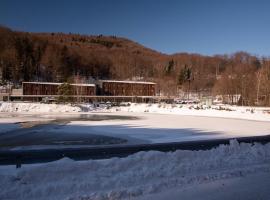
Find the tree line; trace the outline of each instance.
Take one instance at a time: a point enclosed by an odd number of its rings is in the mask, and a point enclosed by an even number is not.
[[[84,80],[94,79],[141,80],[158,82],[157,90],[160,94],[168,96],[177,96],[179,91],[190,92],[194,92],[198,94],[225,95],[230,96],[241,95],[240,105],[253,105],[270,106],[270,58],[259,58],[244,52],[239,52],[229,55],[204,56],[197,54],[189,54],[185,53],[170,55],[163,54],[147,48],[141,45],[126,39],[113,36],[84,36],[76,34],[65,34],[61,33],[45,34],[39,34],[20,32],[16,32],[4,27],[0,27],[0,66],[1,84],[11,83],[16,86],[23,81],[71,82],[74,77],[82,76]]]

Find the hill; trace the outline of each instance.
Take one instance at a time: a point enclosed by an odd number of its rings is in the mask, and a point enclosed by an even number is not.
[[[167,55],[145,47],[128,39],[115,36],[67,34],[63,33],[33,33],[14,31],[5,27],[0,27],[0,73],[2,80],[2,84],[9,81],[16,85],[24,81],[52,81],[56,82],[73,81],[75,77],[79,77],[83,81],[89,80],[90,77],[96,79],[115,79],[120,80],[133,79],[150,81],[154,81],[158,83],[158,90],[164,95],[175,95],[179,89],[186,91],[192,91],[199,94],[208,92],[211,93],[231,95],[237,94],[241,94],[243,105],[253,105],[260,102],[264,105],[270,104],[270,88],[269,84],[270,76],[270,63],[268,58],[260,58],[241,51],[231,55],[204,56],[197,54],[178,53],[171,55]]]

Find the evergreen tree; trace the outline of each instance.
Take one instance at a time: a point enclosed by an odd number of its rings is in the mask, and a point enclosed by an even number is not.
[[[184,83],[188,81],[190,82],[192,78],[192,72],[190,68],[185,65],[186,66],[182,69],[181,70],[178,77],[178,83],[179,85],[183,85]]]
[[[61,84],[58,88],[58,94],[59,96],[57,100],[60,103],[64,103],[73,101],[72,100],[72,98],[70,97],[72,94],[72,86],[68,83],[65,83]]]
[[[166,75],[170,75],[171,73],[174,69],[174,64],[175,66],[174,60],[170,60],[168,64],[165,68],[165,73]]]

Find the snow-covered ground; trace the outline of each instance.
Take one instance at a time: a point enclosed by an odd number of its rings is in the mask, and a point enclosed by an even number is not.
[[[24,124],[27,122],[33,123],[35,121],[49,123],[49,121],[60,118],[72,118],[70,122],[64,125],[45,126],[33,131],[37,133],[45,132],[52,134],[75,134],[108,136],[125,139],[129,144],[146,143],[177,142],[184,141],[205,140],[221,138],[229,138],[253,136],[270,135],[270,116],[269,112],[270,108],[255,108],[247,107],[225,106],[221,107],[217,106],[208,107],[196,105],[181,105],[159,104],[131,104],[130,106],[114,107],[108,109],[103,106],[96,107],[90,104],[74,105],[41,104],[39,103],[10,103],[4,102],[0,104],[0,134],[21,127],[17,123]],[[139,119],[128,119],[124,120],[120,119],[111,119],[99,121],[83,120],[77,116],[89,114],[115,116],[127,116],[132,118],[136,117]],[[19,146],[14,149],[59,148],[61,145],[51,146],[41,145],[37,146],[34,145],[30,146]]]
[[[215,117],[232,118],[253,120],[262,121],[270,121],[270,107],[246,107],[225,105],[219,106],[212,106],[208,107],[203,105],[188,105],[166,104],[141,104],[131,103],[130,106],[126,106],[107,108],[107,106],[103,104],[97,106],[92,104],[80,104],[74,105],[66,104],[68,105],[56,104],[28,103],[24,103],[18,102],[19,103],[0,102],[0,112],[15,113],[76,113],[111,112],[113,113],[121,111],[124,112],[147,113],[168,114],[184,115],[201,116]]]
[[[103,137],[106,136],[122,139],[127,141],[125,144],[160,143],[217,139],[222,138],[230,138],[254,136],[270,135],[270,123],[266,121],[259,121],[228,118],[202,117],[198,116],[145,113],[123,112],[121,111],[114,113],[95,113],[95,116],[108,117],[108,119],[99,121],[80,119],[80,115],[72,114],[46,114],[39,117],[31,114],[19,114],[15,115],[11,118],[9,114],[1,114],[0,123],[0,140],[6,140],[16,142],[19,146],[12,145],[11,149],[39,149],[56,148],[81,147],[82,140],[87,139],[89,140],[95,136]],[[50,120],[61,117],[68,121],[63,124],[60,119],[58,124],[54,123],[50,125]],[[65,145],[61,145],[61,140],[60,135],[66,142],[70,137],[74,144]],[[24,134],[25,138],[34,142],[30,143],[24,144],[21,134]],[[32,124],[39,124],[48,123],[48,125],[30,128]],[[53,141],[52,145],[42,144],[42,140],[48,141],[48,139]],[[104,146],[108,142],[104,140]],[[125,120],[120,118],[126,116]],[[57,141],[53,142],[55,137]],[[34,134],[32,138],[30,134]],[[110,120],[110,117],[115,118]],[[99,143],[97,145],[103,145]],[[69,122],[69,117],[71,121]]]
[[[92,133],[98,135],[104,135],[117,137],[127,139],[130,141],[135,140],[140,143],[151,143],[174,142],[186,141],[205,140],[223,138],[245,137],[250,136],[270,135],[270,123],[265,121],[257,121],[227,118],[223,118],[205,117],[163,114],[141,113],[131,113],[119,112],[113,114],[116,115],[135,116],[139,118],[138,120],[124,120],[126,121],[118,120],[94,121],[73,121],[64,126],[59,127],[55,132],[59,132],[74,133],[72,132]]]
[[[104,160],[74,161],[67,159],[45,164],[28,165],[16,170],[14,166],[0,166],[0,199],[33,200],[42,199],[59,200],[118,200],[122,199],[155,200],[171,199],[169,200],[188,199],[257,199],[266,200],[270,198],[270,192],[269,188],[270,180],[270,144],[265,145],[255,144],[240,144],[236,141],[231,141],[230,145],[222,145],[214,149],[206,151],[178,151],[169,153],[155,152],[141,152],[130,156],[126,158],[115,158]]]
[[[66,158],[58,161],[45,164],[24,165],[19,170],[12,166],[0,166],[0,199],[25,199],[34,200],[38,199],[92,200],[114,200],[123,199],[148,200],[209,199],[257,199],[266,200],[270,199],[270,144],[262,145],[240,144],[233,139],[230,145],[222,145],[217,148],[206,151],[179,151],[167,153],[157,152],[140,152],[125,158],[115,158],[104,160],[73,161]],[[96,107],[90,104],[78,105],[65,105],[30,103],[8,103],[2,102],[0,106],[0,136],[11,134],[13,130],[25,128],[21,125],[28,122],[43,122],[48,123],[52,120],[60,118],[73,118],[70,122],[63,125],[44,126],[47,132],[68,134],[81,133],[112,136],[127,139],[132,143],[144,143],[169,142],[208,139],[266,135],[270,135],[270,108],[260,108],[225,106],[216,106],[208,107],[196,105],[134,104],[129,106],[115,107],[108,109],[104,107]],[[76,114],[90,114],[111,116],[110,115],[134,117],[139,119],[111,119],[103,121],[91,121],[75,119]]]
[[[171,114],[180,115],[202,116],[213,117],[231,118],[242,119],[262,121],[270,121],[270,108],[264,107],[250,107],[232,106],[228,105],[216,106],[215,105],[208,107],[209,106],[200,105],[194,104],[196,105],[188,105],[166,104],[137,104],[133,103],[128,106],[114,108],[110,109],[111,112],[122,111],[128,112],[143,113]]]
[[[246,176],[242,176],[228,179],[224,179],[217,181],[195,185],[193,185],[187,188],[171,189],[161,193],[153,194],[146,195],[139,198],[134,198],[134,200],[180,200],[200,200],[204,199],[209,200],[245,200],[258,200],[256,199],[266,200],[270,199],[269,184],[270,186],[270,173],[258,172],[258,173]]]
[[[81,109],[79,107],[67,105],[55,104],[50,104],[32,103],[23,103],[21,102],[17,103],[7,102],[4,102],[0,103],[0,112],[36,112],[40,113],[47,112],[56,112],[60,113],[67,112],[79,112]]]

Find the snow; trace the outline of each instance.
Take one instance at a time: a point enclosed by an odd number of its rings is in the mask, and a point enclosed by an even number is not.
[[[131,199],[138,200],[185,199],[270,199],[269,185],[270,181],[270,143],[265,145],[257,144],[240,144],[235,140],[231,140],[230,145],[223,145],[207,151],[185,151],[181,150],[165,153],[154,151],[137,153],[125,158],[113,158],[105,160],[74,161],[67,158],[54,162],[43,164],[24,165],[19,169],[15,169],[15,166],[0,166],[0,199],[59,200],[106,200]],[[20,122],[47,121],[55,119],[60,116],[69,118],[77,114],[125,115],[140,118],[136,120],[118,120],[94,121],[72,120],[69,124],[58,126],[45,126],[47,131],[71,133],[84,133],[105,135],[128,139],[132,143],[145,143],[168,142],[207,139],[239,137],[259,135],[269,135],[270,129],[270,108],[262,108],[227,106],[213,106],[209,107],[198,105],[143,104],[133,104],[129,106],[113,107],[107,110],[106,106],[97,107],[91,104],[72,105],[7,102],[1,102],[0,107],[0,134],[6,134],[19,127]]]
[[[14,103],[2,102],[0,106],[0,133],[8,130],[12,130],[12,124],[24,122],[43,121],[48,122],[55,119],[67,119],[71,118],[71,122],[56,127],[56,125],[40,127],[39,131],[49,132],[57,134],[68,133],[72,134],[76,133],[100,135],[110,136],[127,140],[127,144],[157,143],[190,141],[215,139],[270,135],[270,119],[269,108],[257,108],[229,106],[215,106],[209,107],[197,105],[182,105],[160,104],[132,104],[129,106],[113,107],[108,110],[104,104],[98,107],[92,104],[85,104],[71,105],[31,103]],[[83,120],[75,117],[82,114],[108,115],[115,115],[133,117],[137,117],[137,120],[123,120],[119,119],[100,121]],[[40,145],[40,147],[36,146],[16,147],[15,149],[28,149],[50,148],[45,145]],[[56,148],[61,146],[59,144]]]
[[[69,104],[53,104],[35,103],[11,102],[3,102],[1,103],[0,104],[0,112],[17,113],[75,113],[82,112],[87,111],[85,112],[94,111],[100,111],[100,110],[104,111],[106,109],[103,107],[96,108],[94,105],[90,104],[75,105]]]
[[[2,113],[0,120],[0,127],[4,128],[6,124],[13,124],[18,125],[18,123],[25,128],[23,131],[26,137],[30,139],[33,132],[40,137],[44,139],[47,135],[41,136],[46,133],[49,138],[53,136],[58,137],[64,134],[66,138],[80,135],[84,138],[92,138],[92,136],[107,136],[127,140],[127,144],[141,144],[158,143],[175,142],[192,141],[242,137],[270,135],[270,123],[266,121],[253,121],[230,118],[219,118],[209,117],[189,116],[165,114],[140,113],[126,112],[118,112],[116,113],[95,113],[95,115],[102,115],[99,118],[105,117],[107,120],[98,121],[89,119],[82,119],[77,113],[49,114],[13,114],[12,118],[7,114]],[[23,146],[13,147],[16,149],[35,149],[62,148],[72,147],[67,145],[45,145],[39,142],[39,146]],[[16,139],[17,131],[13,132],[6,132],[11,135],[8,137]],[[74,143],[73,148],[81,146]],[[39,124],[48,124],[46,125],[33,127]],[[98,145],[108,145],[104,139],[104,144]],[[120,118],[126,116],[125,120]],[[82,141],[78,137],[77,141]],[[29,130],[26,129],[32,126]],[[55,119],[56,121],[50,122]]]
[[[52,104],[31,103],[14,103],[2,102],[0,108],[0,112],[41,112],[78,112],[81,110],[77,107],[74,107],[70,105]]]
[[[161,193],[146,195],[139,198],[133,198],[139,200],[180,200],[178,199],[185,200],[200,200],[204,199],[211,200],[242,200],[240,199],[249,200],[259,199],[264,200],[270,200],[269,184],[270,186],[270,173],[258,173],[254,174],[242,177],[243,176],[222,180],[206,183],[200,185],[196,185],[188,188],[182,189],[170,189],[167,191]]]
[[[194,105],[188,105],[166,104],[146,104],[142,103],[140,104],[132,103],[128,106],[113,107],[109,108],[104,104],[100,104],[99,106],[92,104],[51,104],[33,103],[11,102],[0,102],[0,112],[17,113],[76,113],[103,112],[107,112],[115,113],[120,112],[145,113],[166,114],[197,116],[217,117],[226,118],[231,118],[251,120],[260,121],[270,121],[270,107],[252,107],[230,106],[229,105],[213,106],[208,107],[208,106],[196,104]]]
[[[144,113],[130,113],[120,112],[111,114],[115,115],[136,116],[139,120],[117,120],[95,121],[72,121],[65,126],[60,127],[54,132],[62,132],[71,133],[75,132],[82,133],[90,133],[98,135],[103,135],[112,136],[129,140],[132,143],[152,143],[175,142],[187,141],[204,140],[223,138],[246,137],[251,136],[270,135],[270,123],[263,121],[252,121],[229,118],[220,118],[176,115]]]
[[[166,104],[137,104],[133,103],[129,106],[121,107],[111,109],[112,112],[119,111],[131,112],[142,113],[148,113],[167,114],[184,115],[201,116],[214,117],[231,118],[242,119],[262,121],[270,121],[270,108],[258,107],[250,107],[232,106],[228,105],[216,106],[215,105],[211,106],[199,105],[200,104],[188,105]]]
[[[269,186],[270,168],[270,144],[263,145],[259,144],[240,144],[236,141],[232,140],[229,145],[222,145],[214,149],[203,151],[187,151],[179,150],[175,152],[164,153],[154,151],[137,153],[126,158],[115,158],[103,160],[73,161],[67,158],[58,161],[45,164],[27,165],[23,165],[22,168],[16,170],[14,166],[0,166],[0,199],[46,199],[93,200],[140,199],[168,199],[173,200],[183,196],[183,199],[232,199],[227,197],[233,197],[237,200],[237,193],[244,199],[250,199],[249,194],[262,199],[269,199],[270,191],[266,188]],[[187,192],[184,195],[181,191]],[[209,194],[209,192],[213,193],[213,196]]]

